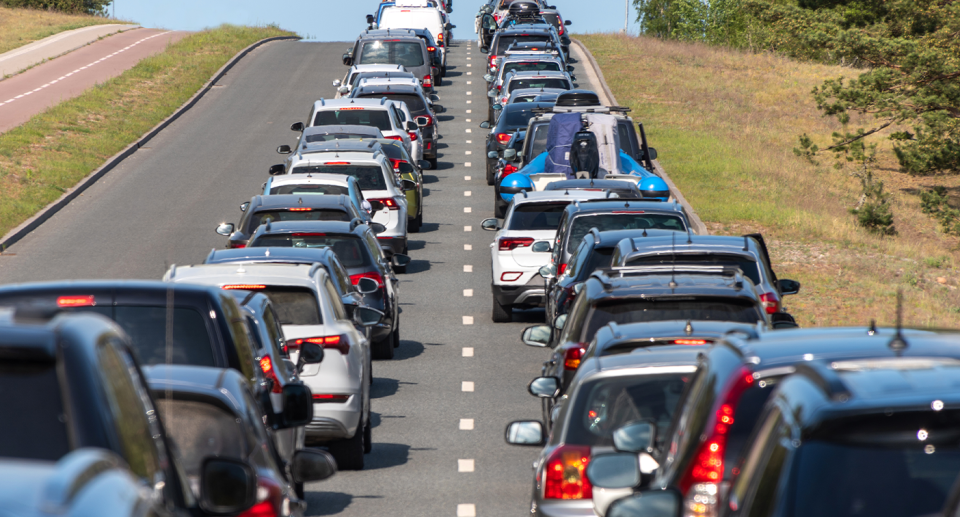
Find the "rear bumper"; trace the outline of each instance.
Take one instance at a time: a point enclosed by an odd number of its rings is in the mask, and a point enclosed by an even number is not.
[[[312,421],[305,426],[306,432],[307,441],[319,441],[338,440],[353,437],[357,431],[361,417],[361,405],[360,401],[363,396],[359,393],[354,393],[346,403],[339,404],[335,403],[314,403],[314,416]]]
[[[387,248],[392,254],[403,254],[407,247],[407,236],[394,236],[386,238],[382,238],[379,235],[377,238],[378,242],[382,248]]]
[[[514,305],[536,307],[543,306],[545,299],[545,291],[543,285],[502,285],[492,284],[493,297],[502,305]]]

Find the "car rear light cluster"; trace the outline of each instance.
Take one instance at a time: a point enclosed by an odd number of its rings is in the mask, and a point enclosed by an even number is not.
[[[349,395],[331,394],[313,394],[313,403],[346,403],[349,399]]]
[[[280,486],[274,481],[265,477],[258,477],[257,484],[257,502],[249,509],[242,513],[237,517],[279,517],[281,514],[281,502],[283,498],[282,492]]]
[[[66,308],[77,307],[95,306],[96,303],[94,295],[74,295],[72,296],[61,296],[57,298],[57,306]]]
[[[353,285],[357,285],[362,278],[370,278],[376,281],[378,285],[381,289],[384,285],[384,281],[380,273],[374,272],[366,272],[364,273],[350,275],[350,280]]]
[[[402,137],[398,135],[393,135],[389,136],[385,136],[384,138],[393,140],[398,141],[402,141]]]
[[[372,198],[367,201],[380,201],[383,205],[391,210],[399,210],[399,205],[394,198]]]
[[[274,393],[282,393],[282,387],[277,376],[270,357],[268,356],[263,356],[259,361],[260,367],[264,374],[272,383],[271,392]]]
[[[766,293],[760,295],[761,304],[767,314],[774,314],[778,312],[780,308],[779,299],[775,293]]]
[[[705,345],[713,342],[711,341],[713,340],[694,339],[677,339],[673,340],[673,344],[680,345],[691,345],[689,346]]]
[[[428,46],[427,49],[430,52],[434,52],[436,51],[436,47],[432,46]]]
[[[499,239],[498,244],[500,251],[506,251],[513,250],[519,247],[527,247],[533,244],[534,239],[529,237],[522,237],[518,238],[510,237],[504,237]]]
[[[587,343],[581,343],[577,346],[566,349],[564,353],[564,370],[573,371],[577,370],[582,361],[582,359],[586,351]]]
[[[222,289],[227,290],[261,290],[266,288],[266,285],[262,284],[227,284],[221,286]]]
[[[229,246],[230,248],[235,249],[245,248],[247,243],[231,242],[230,241]]]
[[[433,85],[432,75],[431,74],[427,74],[423,77],[422,82],[422,86],[427,88],[431,88]]]
[[[299,350],[303,343],[310,343],[320,345],[325,349],[333,349],[338,350],[341,354],[346,355],[349,353],[350,344],[346,335],[334,335],[332,336],[322,336],[287,340],[286,345],[286,350]]]
[[[434,124],[434,119],[432,115],[426,114],[428,115],[421,115],[419,116],[427,119],[427,124],[426,122],[425,126],[430,126]]]
[[[417,132],[408,132],[409,138],[410,136],[411,141],[417,141],[418,137],[417,136]]]
[[[559,265],[558,269],[557,276],[564,274],[565,271],[567,267],[567,263],[563,263]]]
[[[553,451],[547,460],[544,475],[544,499],[566,499],[570,500],[583,499],[592,499],[592,486],[585,473],[590,460],[590,446],[562,445]]]
[[[497,141],[502,145],[506,145],[509,141],[511,137],[511,134],[507,133],[497,133],[496,136]]]
[[[394,173],[399,173],[399,167],[401,162],[404,162],[404,160],[390,158],[389,160],[393,169]]]

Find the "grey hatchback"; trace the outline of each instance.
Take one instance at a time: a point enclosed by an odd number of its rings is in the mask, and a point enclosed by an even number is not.
[[[346,66],[358,65],[389,64],[402,65],[406,71],[411,72],[420,81],[423,88],[429,91],[433,91],[433,78],[431,65],[432,57],[423,40],[412,30],[399,30],[365,30],[341,58]]]

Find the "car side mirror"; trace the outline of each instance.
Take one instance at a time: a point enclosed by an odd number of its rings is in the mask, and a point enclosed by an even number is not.
[[[488,129],[490,128],[490,124],[489,121],[484,121],[479,125],[479,127],[484,129]]]
[[[641,474],[637,455],[630,453],[608,453],[594,456],[590,461],[587,470],[587,476],[593,486],[606,489],[613,489],[632,488],[638,486],[641,481]]]
[[[413,191],[417,189],[417,186],[415,182],[411,180],[403,179],[401,182],[401,187],[403,191]]]
[[[290,126],[291,131],[299,132],[303,132],[305,127],[303,123],[301,122],[297,122],[293,124]]]
[[[379,289],[379,283],[375,280],[371,278],[367,277],[363,277],[358,280],[357,287],[358,291],[362,294],[369,294],[375,292]]]
[[[280,154],[291,154],[292,150],[290,146],[288,145],[282,145],[277,148],[277,153]]]
[[[484,80],[489,83],[493,81],[495,79],[493,75],[489,74],[485,74],[483,77]]]
[[[429,170],[433,167],[432,166],[430,162],[425,160],[419,160],[418,164],[421,170]]]
[[[336,462],[332,455],[325,451],[313,448],[298,449],[293,457],[291,468],[292,476],[295,482],[300,483],[321,481],[328,479],[337,473],[337,468]]]
[[[511,161],[515,160],[516,156],[517,156],[517,152],[515,149],[509,148],[504,150],[504,153],[503,158]]]
[[[282,394],[282,411],[275,425],[275,429],[284,429],[303,426],[311,422],[313,418],[313,402],[311,389],[303,384],[288,384],[283,387]],[[305,347],[301,344],[300,363],[304,364]],[[318,348],[323,349],[318,345],[308,343]]]
[[[548,253],[552,251],[551,247],[550,242],[546,241],[538,241],[533,244],[532,248],[532,252],[537,253]]]
[[[562,330],[564,326],[565,322],[567,318],[567,314],[562,314],[558,316],[557,316],[555,320],[554,321],[554,328],[558,330]]]
[[[499,221],[495,218],[484,219],[481,223],[481,229],[488,231],[496,231],[500,229]]]
[[[661,489],[647,489],[616,501],[609,508],[605,517],[681,517],[683,496],[674,488]]]
[[[332,85],[337,88],[338,88],[342,85],[341,80],[337,79],[335,79],[332,81]]]
[[[489,47],[483,46],[481,47],[480,48],[480,52],[485,54],[489,53]]]
[[[409,131],[414,131],[418,130],[419,127],[417,123],[413,121],[407,121],[406,125],[406,129]]]
[[[348,55],[350,54],[345,53],[342,57],[342,61],[345,66],[351,66],[353,62],[352,56]]]
[[[241,513],[253,506],[257,499],[258,488],[256,471],[247,462],[235,459],[211,457],[204,458],[201,468],[199,506],[204,512],[216,515]]]
[[[515,421],[508,424],[505,434],[505,439],[508,444],[526,446],[542,446],[545,442],[545,436],[542,422],[538,421]]]
[[[547,376],[535,378],[528,386],[528,391],[533,395],[540,398],[556,398],[560,393],[560,381],[557,377]]]
[[[433,104],[432,107],[435,113],[444,113],[446,110],[444,106],[439,104]]]
[[[317,364],[323,361],[324,355],[324,350],[321,345],[308,342],[303,342],[300,347],[299,356],[298,361],[304,364]]]
[[[383,312],[364,306],[359,306],[354,311],[353,321],[360,326],[367,327],[377,325],[382,321],[384,314]]]
[[[490,151],[487,153],[487,157],[490,159],[496,159],[498,158],[498,154],[497,151]]]
[[[233,223],[221,223],[216,229],[216,233],[223,236],[227,236],[231,235],[234,231],[235,227]]]
[[[280,175],[284,173],[285,169],[284,165],[280,164],[276,164],[271,166],[268,170],[269,175],[273,176],[276,175]]]
[[[571,65],[567,65],[566,68],[567,71],[569,72],[573,72],[575,69],[575,67]]]
[[[564,23],[565,27],[566,26],[572,25],[572,21],[568,20],[565,20]]]
[[[243,213],[244,212],[249,208],[250,204],[249,200],[248,202],[245,202],[240,205],[240,209]]]
[[[495,111],[500,111],[504,108],[503,107],[500,103],[495,103],[497,104],[494,104],[490,107]]]
[[[369,14],[365,16],[366,23],[370,24],[374,23],[375,20],[373,15]]]
[[[427,117],[423,116],[419,116],[414,118],[417,126],[420,127],[424,127],[428,125],[429,124],[429,120]]]
[[[379,234],[385,232],[387,229],[384,225],[380,223],[372,222],[373,223],[369,223],[369,225],[371,229],[375,234]]]
[[[543,278],[548,279],[555,278],[556,274],[556,268],[551,264],[543,266],[539,269],[539,273]]]
[[[347,86],[342,86],[338,89],[338,93],[339,93],[342,95],[346,94],[350,92],[350,88]]]
[[[657,429],[656,424],[647,420],[642,420],[629,423],[616,429],[612,435],[614,446],[617,451],[633,453],[650,452],[655,444]]]
[[[370,209],[373,211],[379,211],[383,209],[385,205],[384,205],[382,201],[374,200],[366,200],[370,205]]]
[[[786,279],[779,279],[777,282],[782,295],[794,295],[798,293],[801,286],[800,282],[794,280]]]
[[[398,267],[404,267],[408,265],[412,260],[410,256],[404,254],[394,253],[391,258],[391,262],[393,266]]]
[[[528,346],[539,347],[547,347],[550,341],[551,329],[545,325],[537,325],[525,328],[522,332],[521,341]]]
[[[444,25],[444,29],[449,30],[455,28],[455,26],[448,22]]]

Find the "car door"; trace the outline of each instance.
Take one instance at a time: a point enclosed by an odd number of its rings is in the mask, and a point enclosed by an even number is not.
[[[480,27],[480,31],[481,49],[485,47],[489,48],[497,28],[497,22],[491,14],[487,13],[482,16]]]

